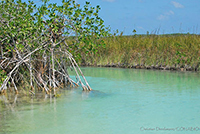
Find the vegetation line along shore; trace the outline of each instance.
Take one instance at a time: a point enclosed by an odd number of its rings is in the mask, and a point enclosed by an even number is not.
[[[143,35],[123,36],[114,36],[108,37],[103,39],[107,47],[102,47],[98,49],[98,52],[94,54],[90,53],[86,55],[82,55],[82,59],[79,59],[79,63],[83,66],[94,66],[111,67],[134,68],[158,69],[167,70],[195,71],[200,71],[200,35],[192,34],[176,34],[154,35]]]

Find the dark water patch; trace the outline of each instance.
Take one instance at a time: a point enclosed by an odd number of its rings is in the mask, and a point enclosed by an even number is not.
[[[82,91],[82,95],[83,97],[96,98],[101,98],[106,97],[110,94],[106,93],[105,93],[101,91],[95,90],[91,90],[93,91]]]

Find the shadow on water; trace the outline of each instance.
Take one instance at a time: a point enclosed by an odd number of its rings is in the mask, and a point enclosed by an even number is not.
[[[105,97],[109,95],[108,93],[105,93],[101,91],[95,90],[91,90],[93,91],[82,91],[82,99],[91,98],[101,98]]]

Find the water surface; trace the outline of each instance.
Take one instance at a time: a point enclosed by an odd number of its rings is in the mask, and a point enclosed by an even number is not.
[[[57,133],[62,134],[128,134],[159,133],[174,134],[200,133],[200,89],[199,85],[200,81],[200,77],[198,73],[188,72],[178,72],[147,70],[124,69],[110,68],[81,68],[91,86],[96,91],[88,92],[82,92],[82,88],[75,88],[71,90],[64,89],[60,98],[50,98],[41,93],[40,96],[31,97],[29,96],[24,97],[11,95],[4,96],[0,96],[0,133],[4,134],[53,134]]]

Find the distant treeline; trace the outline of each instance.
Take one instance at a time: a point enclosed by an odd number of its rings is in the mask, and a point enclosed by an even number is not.
[[[79,64],[89,66],[87,65],[98,66],[115,67],[138,68],[156,69],[177,70],[186,70],[197,71],[200,69],[199,64],[200,66],[200,35],[194,34],[183,34],[175,33],[177,34],[172,34],[156,35],[152,34],[146,35],[137,35],[137,34],[130,36],[111,36],[103,39],[106,45],[105,47],[100,47],[96,53],[92,54],[88,53],[87,55],[81,55],[81,59],[79,59]]]

